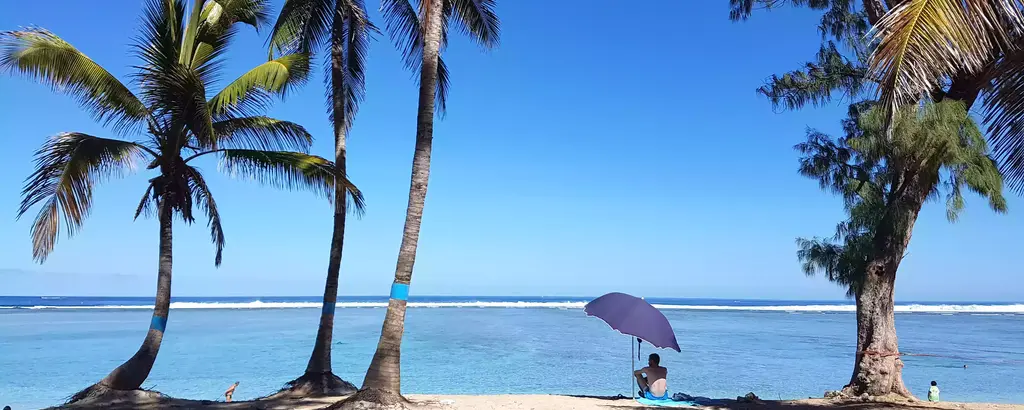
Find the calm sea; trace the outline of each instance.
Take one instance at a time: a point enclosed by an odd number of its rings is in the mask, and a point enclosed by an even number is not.
[[[588,298],[544,297],[412,297],[403,346],[403,391],[407,393],[470,394],[531,393],[608,395],[627,394],[632,387],[630,340],[581,310]],[[734,397],[752,391],[765,399],[820,397],[825,390],[839,387],[849,380],[853,356],[855,323],[850,302],[811,302],[650,298],[671,320],[683,352],[658,351],[670,372],[670,390],[717,398]],[[317,298],[250,297],[246,298],[175,298],[160,356],[146,386],[174,396],[215,400],[233,381],[241,381],[235,397],[243,400],[271,393],[304,369],[316,330],[319,312]],[[0,297],[0,405],[10,405],[16,410],[53,405],[100,378],[135,351],[148,326],[152,298]],[[924,355],[906,357],[904,380],[917,395],[925,396],[930,380],[937,380],[944,400],[1024,403],[1024,304],[960,303],[914,303],[898,305],[897,324],[902,352]],[[345,298],[338,306],[335,331],[334,368],[341,377],[359,384],[375,347],[384,313],[385,297]]]

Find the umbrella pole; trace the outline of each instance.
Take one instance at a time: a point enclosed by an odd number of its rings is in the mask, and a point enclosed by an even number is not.
[[[631,379],[630,380],[629,389],[631,393],[631,398],[635,399],[635,395],[634,393],[635,389],[633,387],[633,379],[635,379],[635,366],[636,362],[632,359],[635,352],[633,343],[632,336],[628,337],[631,347],[631,367],[632,371],[630,375]]]

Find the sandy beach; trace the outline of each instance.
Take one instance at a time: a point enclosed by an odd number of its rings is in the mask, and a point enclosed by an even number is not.
[[[659,409],[667,407],[646,407],[630,399],[620,399],[550,395],[407,395],[411,402],[410,409],[463,410],[606,410],[629,409]],[[718,406],[703,406],[697,408],[712,410],[864,410],[871,409],[906,410],[1024,410],[1024,405],[1018,404],[968,403],[946,402],[933,403],[920,401],[910,402],[842,402],[823,399],[807,399],[791,401],[764,401],[757,403],[744,403],[728,399]],[[181,409],[234,410],[315,410],[328,408],[333,404],[340,402],[343,398],[295,399],[281,398],[229,403],[166,398],[156,401],[139,401],[99,407],[97,404],[56,407],[52,409],[70,409],[101,408],[111,410],[141,409],[146,410]]]

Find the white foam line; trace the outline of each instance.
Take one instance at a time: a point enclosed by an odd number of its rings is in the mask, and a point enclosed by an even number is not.
[[[855,305],[799,305],[753,306],[685,305],[663,304],[654,304],[658,309],[666,310],[745,311],[788,312],[855,312]],[[1024,314],[1024,304],[988,305],[930,305],[912,304],[910,305],[897,305],[894,310],[899,313],[937,313],[948,314],[959,313],[992,314],[1005,313]],[[587,302],[529,302],[525,301],[511,302],[497,302],[475,301],[473,302],[410,302],[407,306],[417,308],[537,308],[582,309]],[[269,302],[255,301],[232,303],[189,302],[172,302],[170,308],[177,309],[275,309],[298,308],[320,308],[321,304],[317,302]],[[30,307],[26,309],[103,309],[112,310],[151,309],[152,305],[84,306],[52,306],[43,305]],[[387,306],[387,302],[342,302],[335,305],[339,308],[382,308]],[[4,306],[0,308],[13,308]]]

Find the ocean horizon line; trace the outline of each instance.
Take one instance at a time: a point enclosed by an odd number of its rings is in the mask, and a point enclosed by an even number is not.
[[[693,298],[652,298],[646,300],[661,310],[777,312],[800,313],[853,313],[857,309],[852,301],[741,299]],[[411,308],[517,308],[582,310],[592,297],[552,296],[412,296],[407,304]],[[141,310],[152,309],[152,297],[140,297],[0,296],[0,310]],[[322,307],[322,298],[318,296],[294,297],[241,296],[229,297],[183,297],[172,297],[170,309],[297,309]],[[1024,314],[1024,303],[1016,302],[898,302],[895,307],[896,313],[973,314]],[[386,308],[388,296],[347,296],[338,298],[336,308]]]
[[[837,299],[785,298],[723,297],[682,297],[634,295],[646,300],[664,300],[687,301],[704,300],[715,301],[752,302],[832,303],[837,304],[854,304],[851,298]],[[552,299],[591,300],[602,295],[485,295],[463,294],[424,294],[422,295],[410,295],[409,299],[420,298],[455,298],[459,299],[472,298],[500,299],[504,300],[517,299]],[[907,300],[896,300],[895,304],[1024,304],[1024,299],[1019,300],[947,299],[909,299]],[[170,299],[248,299],[252,298],[293,299],[322,299],[322,295],[175,295]],[[42,298],[81,299],[89,298],[102,299],[154,299],[151,295],[14,295],[0,294],[0,298]],[[338,300],[355,298],[362,299],[386,299],[390,296],[386,294],[376,294],[372,295],[338,295]]]

